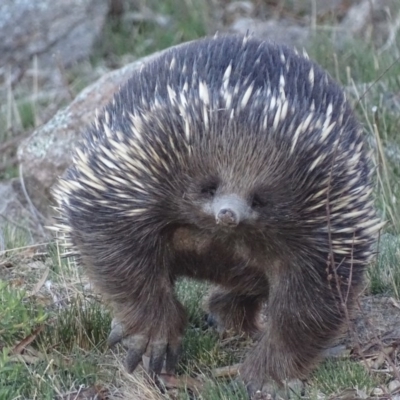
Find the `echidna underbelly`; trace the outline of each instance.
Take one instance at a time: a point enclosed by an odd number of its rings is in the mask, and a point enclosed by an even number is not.
[[[267,252],[256,251],[244,240],[233,237],[221,239],[192,227],[181,227],[176,229],[172,237],[172,243],[174,258],[172,265],[173,273],[198,279],[203,279],[232,288],[237,287],[240,291],[254,294],[266,292],[268,284],[268,277],[274,273],[274,269],[278,267],[278,263],[275,257]]]

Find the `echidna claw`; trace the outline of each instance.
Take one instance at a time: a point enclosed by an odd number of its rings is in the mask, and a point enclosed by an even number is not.
[[[123,325],[114,319],[111,325],[112,328],[107,341],[109,346],[112,347],[119,343],[128,350],[125,362],[128,372],[131,373],[136,369],[146,351],[149,350],[150,356],[148,371],[151,376],[159,375],[165,367],[166,373],[173,373],[179,358],[182,338],[175,338],[175,340],[170,342],[161,339],[153,340],[148,335],[141,333],[125,335]]]

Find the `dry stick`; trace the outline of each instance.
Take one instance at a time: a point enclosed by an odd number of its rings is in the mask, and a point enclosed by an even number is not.
[[[39,243],[25,246],[21,246],[16,248],[10,249],[7,250],[7,252],[19,251],[21,250],[33,248],[37,248],[43,246],[47,246],[51,243],[49,242],[42,242],[44,243]]]
[[[353,241],[351,251],[351,262],[350,273],[348,281],[349,281],[347,289],[347,291],[345,299],[345,304],[347,304],[348,298],[350,293],[350,289],[351,285],[350,285],[352,281],[353,267],[354,248],[355,240],[355,231],[353,234]]]
[[[381,78],[392,68],[400,61],[400,56],[399,56],[378,76],[364,92],[361,96],[357,101],[356,105],[358,105],[364,97]]]

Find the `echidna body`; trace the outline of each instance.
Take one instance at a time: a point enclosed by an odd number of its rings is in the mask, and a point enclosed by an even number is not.
[[[75,153],[73,162],[55,190],[61,216],[58,228],[65,236],[70,252],[76,256],[97,288],[112,304],[117,322],[111,334],[111,341],[122,340],[129,348],[127,366],[133,371],[145,350],[150,352],[150,368],[158,374],[166,355],[166,368],[173,371],[185,325],[185,311],[174,295],[174,283],[180,275],[206,280],[219,285],[210,297],[208,306],[215,319],[226,328],[241,329],[258,337],[257,345],[250,351],[241,368],[241,376],[253,392],[266,381],[305,377],[344,326],[344,306],[351,310],[361,285],[364,268],[371,259],[377,233],[381,226],[373,206],[370,168],[361,129],[340,88],[319,66],[288,48],[267,43],[254,38],[228,35],[203,39],[173,48],[138,70],[89,128]],[[268,325],[258,324],[258,311],[265,300],[268,304]]]

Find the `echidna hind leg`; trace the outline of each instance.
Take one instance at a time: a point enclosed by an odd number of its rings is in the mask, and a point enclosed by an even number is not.
[[[304,269],[299,273],[299,265],[280,269],[281,275],[276,277],[275,282],[271,284],[268,305],[268,317],[265,329],[260,339],[247,355],[240,369],[240,375],[252,396],[259,391],[263,391],[263,387],[273,387],[275,382],[283,388],[284,383],[296,379],[305,379],[314,366],[322,357],[324,349],[328,348],[343,326],[344,320],[344,314],[341,310],[339,300],[336,295],[334,288],[330,288],[328,282],[321,277],[319,281]],[[311,281],[313,285],[313,292],[305,292],[304,287],[311,287]],[[326,295],[329,290],[331,295]]]
[[[261,332],[260,312],[262,304],[266,299],[267,293],[264,293],[264,296],[260,295],[239,293],[222,288],[218,288],[212,292],[208,300],[207,309],[208,307],[208,321],[210,325],[214,325],[219,333],[232,330],[236,332],[244,332],[254,337]],[[265,292],[267,292],[267,287],[264,287]]]

